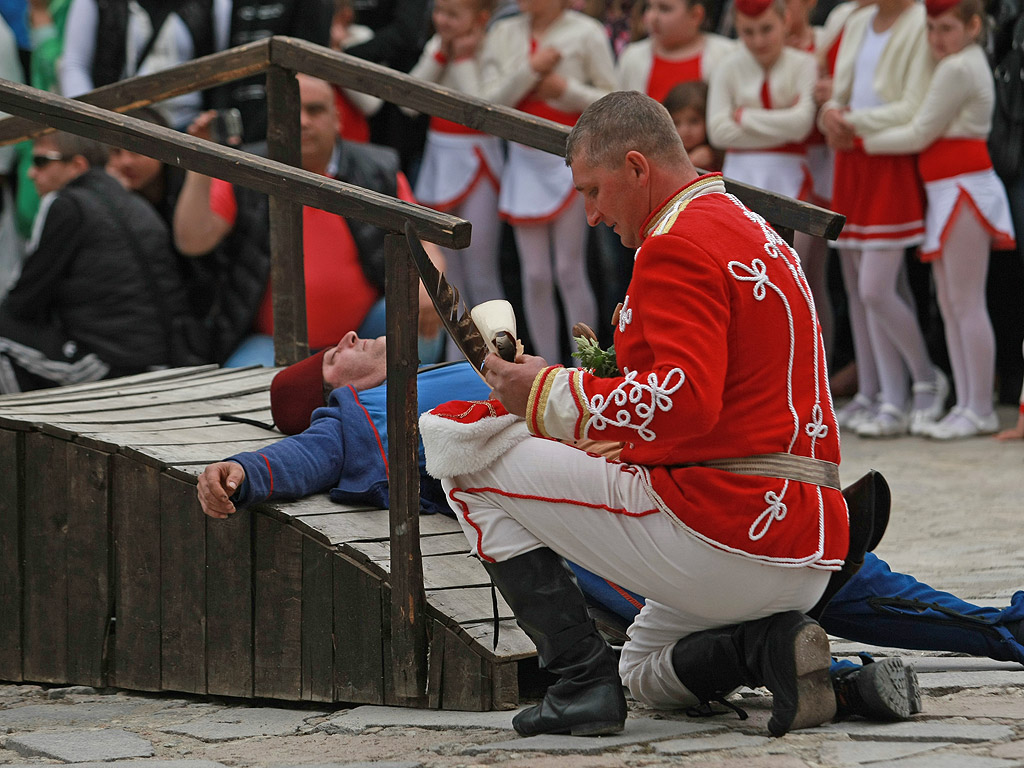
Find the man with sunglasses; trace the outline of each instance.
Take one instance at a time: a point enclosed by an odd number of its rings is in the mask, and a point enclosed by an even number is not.
[[[35,140],[30,175],[42,199],[20,278],[0,306],[0,393],[10,393],[103,379],[168,365],[170,361],[170,319],[185,312],[186,295],[177,270],[166,225],[144,199],[128,191],[103,170],[109,152],[104,144],[58,131]]]

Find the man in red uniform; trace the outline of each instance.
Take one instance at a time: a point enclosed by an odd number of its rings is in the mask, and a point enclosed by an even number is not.
[[[566,162],[585,201],[590,226],[606,222],[636,253],[632,281],[617,317],[615,347],[621,376],[607,379],[524,355],[513,364],[490,355],[484,376],[507,411],[524,416],[530,433],[488,466],[442,479],[445,489],[471,543],[549,669],[561,677],[538,706],[517,715],[513,724],[522,735],[567,731],[579,735],[621,731],[626,712],[619,676],[637,700],[657,707],[690,706],[718,698],[741,685],[765,685],[773,694],[772,735],[820,724],[835,714],[826,633],[806,615],[846,556],[848,542],[847,508],[838,487],[839,445],[818,323],[797,255],[760,217],[726,192],[720,174],[697,175],[664,108],[643,94],[617,91],[590,105],[568,137]],[[594,628],[562,556],[649,598],[630,631],[618,665]],[[621,458],[613,462],[559,442],[586,439],[622,443]]]

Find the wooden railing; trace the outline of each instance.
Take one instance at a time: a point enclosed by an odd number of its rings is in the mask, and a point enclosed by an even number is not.
[[[152,74],[108,85],[73,100],[0,79],[0,109],[15,116],[0,122],[0,144],[9,144],[59,129],[156,158],[167,163],[269,194],[275,353],[277,364],[290,364],[308,355],[302,240],[302,206],[310,206],[373,224],[391,233],[386,237],[387,352],[391,546],[391,640],[394,687],[398,701],[413,706],[425,704],[427,648],[419,532],[418,419],[416,394],[418,291],[417,276],[401,231],[409,220],[421,239],[454,249],[465,248],[471,240],[470,222],[300,169],[298,73],[303,73],[516,142],[562,155],[568,130],[565,126],[424,82],[399,72],[296,39],[276,36],[208,56]],[[261,73],[267,77],[268,159],[210,142],[119,113]],[[833,239],[842,228],[843,218],[835,213],[765,191],[726,180],[730,191],[788,235],[796,230]]]

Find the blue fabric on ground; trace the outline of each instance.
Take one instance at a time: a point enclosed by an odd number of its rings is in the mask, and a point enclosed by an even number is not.
[[[1005,623],[1024,619],[1024,591],[1015,592],[1009,606],[1001,609],[974,605],[946,592],[939,591],[906,574],[892,572],[887,563],[872,553],[867,553],[863,567],[836,593],[818,621],[829,634],[850,640],[875,645],[920,650],[950,651],[1024,664],[1024,648],[1005,627]],[[633,620],[644,602],[642,597],[611,584],[606,580],[574,564],[570,563],[585,594],[629,622]]]

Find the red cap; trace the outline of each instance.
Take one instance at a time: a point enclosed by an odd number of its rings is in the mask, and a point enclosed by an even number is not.
[[[773,5],[773,0],[734,0],[734,7],[736,11],[748,17],[755,18],[760,16]]]
[[[317,408],[325,405],[322,367],[326,349],[312,356],[285,368],[276,375],[272,381],[270,389],[271,409],[274,422],[278,430],[288,435],[300,433],[309,427],[313,411]]]
[[[960,0],[926,0],[925,4],[927,15],[931,17],[937,17],[959,4]]]

